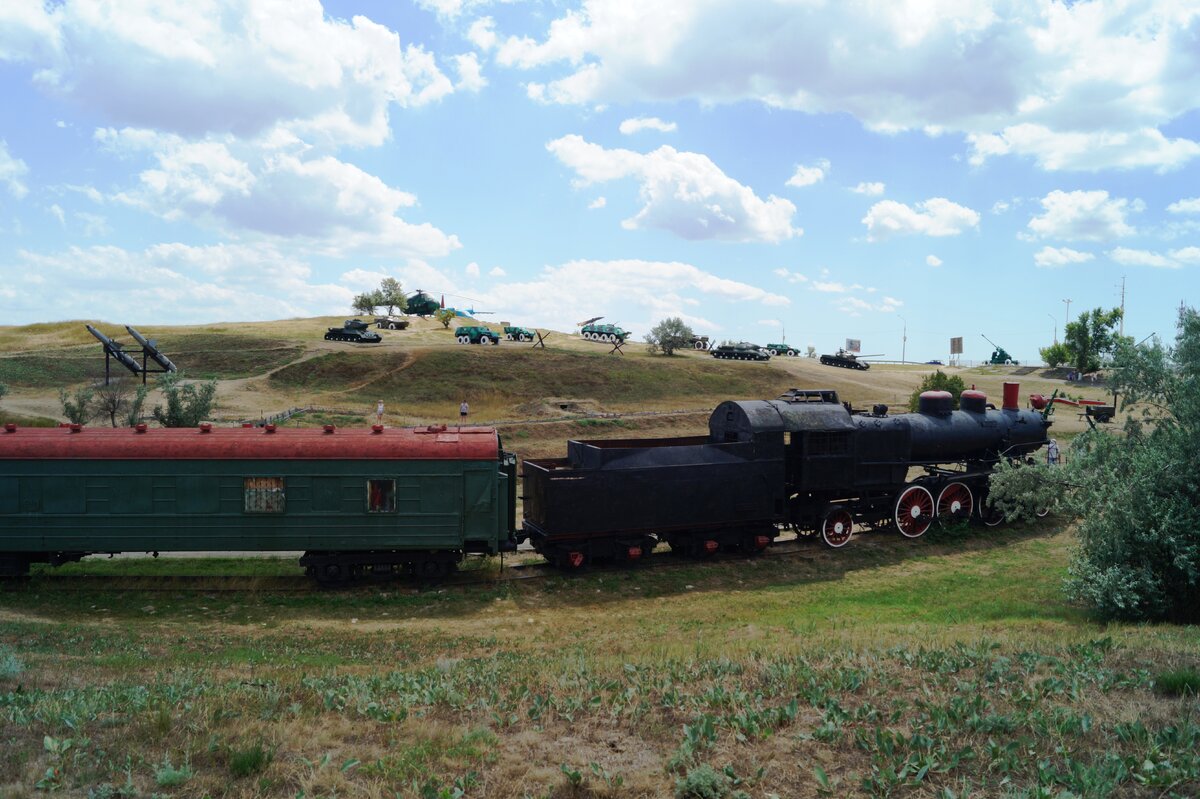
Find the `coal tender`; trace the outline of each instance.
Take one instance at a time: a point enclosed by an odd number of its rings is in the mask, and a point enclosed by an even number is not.
[[[783,528],[819,537],[832,548],[846,545],[856,529],[892,527],[911,539],[923,535],[935,520],[996,522],[986,502],[989,474],[1001,460],[1020,461],[1046,443],[1049,423],[1040,413],[1018,407],[1018,383],[1006,383],[1002,409],[995,409],[980,391],[964,391],[957,411],[948,392],[924,392],[917,413],[890,415],[882,404],[869,412],[852,412],[832,390],[793,390],[775,400],[723,402],[711,415],[707,437],[570,441],[566,458],[524,461],[524,533],[539,552],[563,567],[578,567],[593,559],[637,560],[661,541],[682,554],[701,557],[725,548],[753,552],[768,546]]]

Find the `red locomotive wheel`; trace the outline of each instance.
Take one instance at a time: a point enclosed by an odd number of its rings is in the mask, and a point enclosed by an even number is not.
[[[974,497],[969,487],[960,482],[952,482],[944,487],[939,494],[937,504],[937,515],[939,522],[944,525],[956,520],[966,520],[970,518],[974,509]]]
[[[848,543],[853,533],[853,520],[851,514],[846,509],[834,509],[827,513],[822,522],[821,536],[824,543],[833,548],[840,548]]]
[[[915,538],[921,536],[928,530],[935,516],[935,503],[932,495],[925,487],[918,485],[911,485],[898,496],[895,512],[895,521],[899,530],[904,537]]]

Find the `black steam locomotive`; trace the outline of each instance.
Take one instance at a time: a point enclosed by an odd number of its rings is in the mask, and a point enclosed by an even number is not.
[[[923,535],[935,519],[1000,521],[987,507],[988,475],[1001,460],[1022,458],[1047,443],[1048,420],[1039,412],[1018,408],[1018,383],[1005,383],[1003,408],[996,410],[981,391],[963,391],[957,412],[949,392],[930,391],[921,395],[918,413],[891,415],[879,404],[869,412],[854,412],[831,390],[793,390],[772,401],[726,401],[710,417],[708,436],[656,439],[569,441],[567,458],[524,461],[524,534],[547,559],[564,567],[579,567],[590,559],[634,560],[663,540],[675,551],[699,557],[724,548],[753,552],[765,548],[786,528],[819,535],[829,547],[845,546],[857,526],[893,526],[910,539]]]

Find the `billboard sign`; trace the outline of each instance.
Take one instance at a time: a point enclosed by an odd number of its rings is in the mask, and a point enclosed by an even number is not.
[[[950,339],[950,354],[955,355],[960,355],[963,351],[963,337],[954,337]]]
[[[845,350],[854,353],[859,353],[861,350],[861,339],[846,338]]]

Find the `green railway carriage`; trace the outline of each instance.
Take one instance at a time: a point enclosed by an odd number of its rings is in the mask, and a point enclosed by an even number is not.
[[[9,424],[0,435],[0,576],[21,576],[33,562],[65,563],[93,553],[182,551],[305,551],[300,563],[321,582],[340,583],[361,573],[403,570],[430,577],[443,575],[468,553],[490,554],[514,548],[516,465],[491,427],[335,429],[215,428],[165,429],[17,428]]]

